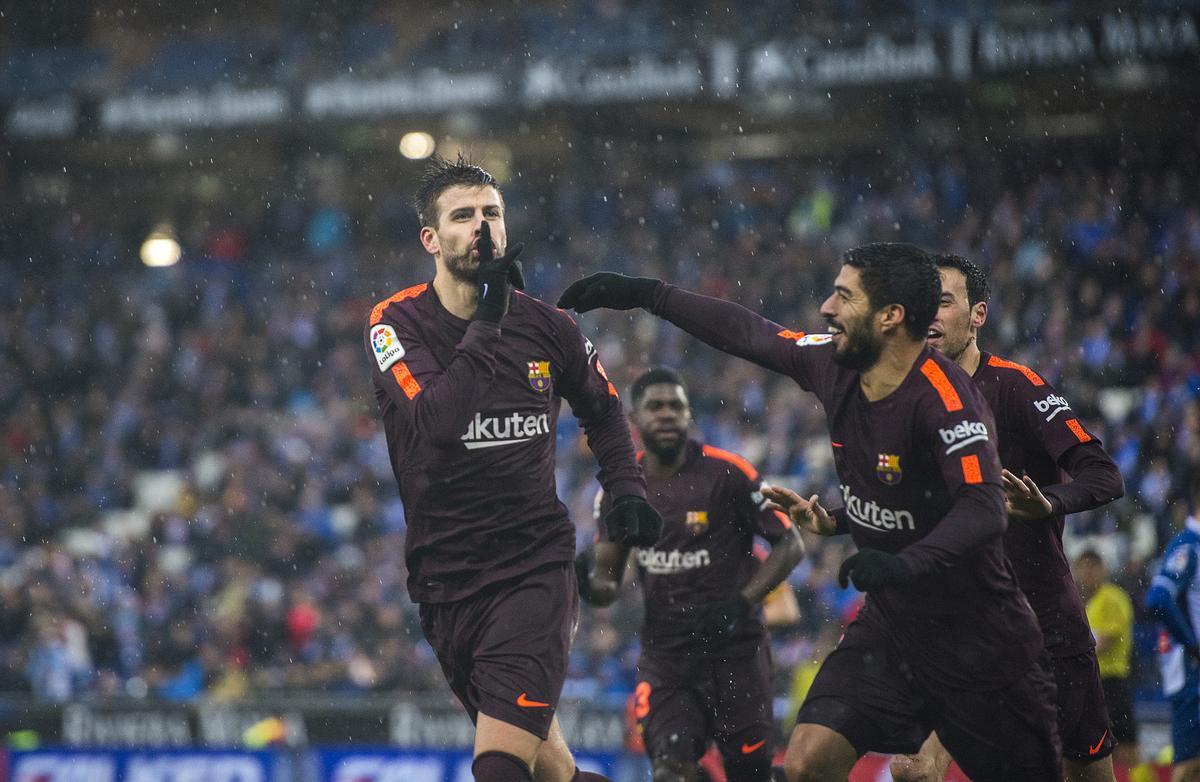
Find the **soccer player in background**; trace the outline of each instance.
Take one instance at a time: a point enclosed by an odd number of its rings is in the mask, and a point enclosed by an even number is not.
[[[1074,782],[1113,782],[1112,756],[1115,741],[1106,706],[1092,633],[1062,545],[1064,515],[1097,508],[1123,495],[1125,489],[1118,468],[1095,437],[1086,430],[1064,397],[1035,371],[980,349],[977,335],[987,320],[989,287],[986,274],[975,264],[956,255],[936,256],[942,283],[940,306],[929,331],[928,343],[966,371],[993,411],[1010,519],[1003,544],[1020,586],[1038,618],[1057,689],[1058,732],[1062,743],[1065,778]],[[894,758],[891,773],[900,782],[941,780],[951,759],[933,735],[917,756]]]
[[[849,250],[821,312],[831,328],[829,334],[805,334],[786,329],[734,303],[695,294],[657,280],[602,272],[569,285],[558,304],[578,310],[644,308],[719,349],[788,376],[816,395],[825,410],[845,509],[840,524],[852,534],[859,550],[842,564],[839,576],[867,593],[865,605],[821,668],[799,713],[783,766],[790,782],[845,780],[858,758],[867,751],[912,753],[936,729],[974,782],[1059,779],[1061,767],[1053,703],[1053,681],[1041,663],[1043,640],[1035,618],[1003,554],[1002,537],[1007,521],[991,410],[964,372],[924,342],[938,308],[941,284],[934,258],[913,245],[880,242]],[[764,493],[806,528],[825,535],[835,532],[834,520],[814,501],[782,489]]]
[[[1173,753],[1172,782],[1195,782],[1200,779],[1200,648],[1196,631],[1200,626],[1200,477],[1193,476],[1190,491],[1190,513],[1185,522],[1185,528],[1171,539],[1162,558],[1159,572],[1153,579],[1146,596],[1146,606],[1163,628],[1159,638],[1159,660],[1163,691],[1172,703],[1172,735]]]
[[[1075,580],[1085,604],[1086,615],[1096,644],[1096,653],[1104,695],[1117,744],[1113,752],[1113,760],[1129,769],[1131,782],[1153,782],[1156,778],[1149,764],[1142,761],[1134,712],[1134,702],[1130,681],[1134,615],[1132,600],[1126,591],[1111,581],[1104,560],[1095,550],[1087,549],[1076,557],[1073,567]]]
[[[521,281],[516,259],[521,247],[508,249],[502,196],[494,176],[461,158],[454,162],[435,157],[425,172],[416,195],[422,246],[435,260],[434,280],[406,288],[373,307],[365,339],[393,468],[407,515],[406,555],[409,594],[420,606],[421,624],[452,689],[476,724],[473,773],[480,782],[566,782],[579,775],[555,717],[579,607],[573,570],[575,532],[555,487],[555,428],[562,398],[570,403],[600,464],[599,481],[616,499],[605,523],[614,540],[643,545],[656,541],[662,521],[645,500],[645,485],[616,389],[608,381],[593,347],[567,314],[513,289]]]
[[[645,449],[641,457],[649,500],[664,518],[663,535],[656,544],[633,551],[645,601],[634,709],[656,782],[696,782],[697,764],[712,739],[716,741],[729,782],[769,782],[774,747],[772,666],[761,604],[803,557],[803,541],[786,515],[767,508],[758,473],[744,458],[689,438],[691,410],[682,376],[668,368],[653,368],[637,378],[631,387],[632,422],[640,433]],[[629,546],[601,541],[578,558],[581,597],[600,607],[614,602],[631,552]],[[756,535],[772,543],[770,555],[760,564],[754,549]],[[597,517],[613,505],[604,490],[597,497]]]

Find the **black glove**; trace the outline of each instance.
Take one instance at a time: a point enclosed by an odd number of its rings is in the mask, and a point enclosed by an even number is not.
[[[653,304],[654,294],[661,281],[650,278],[631,277],[611,272],[600,272],[572,283],[563,293],[557,303],[558,308],[573,309],[580,313],[599,308],[626,310],[638,308],[650,308]]]
[[[525,290],[526,284],[523,274],[523,268],[520,260],[514,260],[509,268],[508,279],[511,288],[523,291]],[[520,252],[524,245],[520,245],[516,248],[516,252]]]
[[[900,586],[908,584],[914,577],[908,565],[897,556],[877,549],[863,549],[843,561],[838,574],[838,584],[845,589],[851,579],[856,588],[865,592],[875,591],[889,585]]]
[[[477,275],[479,295],[477,307],[473,319],[499,323],[507,308],[511,290],[514,286],[513,271],[516,259],[523,249],[523,245],[519,244],[511,248],[502,256],[496,259],[494,245],[492,241],[489,222],[484,221],[481,226],[477,247],[480,257]],[[523,276],[518,268],[516,276],[521,288],[524,284]]]
[[[615,499],[613,506],[603,519],[607,540],[629,546],[648,546],[658,541],[662,533],[663,523],[661,516],[645,499],[634,495],[624,495]]]
[[[592,549],[585,549],[578,553],[574,561],[575,573],[579,596],[585,602],[591,604],[591,591],[590,574],[592,566]]]
[[[731,634],[742,621],[750,612],[751,606],[740,594],[727,600],[702,606],[697,612],[695,622],[696,627],[701,634],[710,637],[719,637]]]

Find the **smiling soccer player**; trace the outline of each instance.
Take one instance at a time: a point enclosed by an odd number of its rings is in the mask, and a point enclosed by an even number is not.
[[[868,751],[913,753],[934,729],[975,782],[1058,779],[1061,771],[1051,677],[1041,664],[1042,634],[1004,556],[1001,538],[1007,524],[994,421],[984,399],[961,368],[926,344],[927,331],[937,312],[942,284],[933,257],[911,244],[871,244],[848,251],[822,311],[831,334],[809,335],[789,330],[733,303],[692,293],[657,280],[601,272],[569,285],[558,304],[583,312],[597,307],[650,310],[712,346],[788,376],[817,396],[825,411],[846,509],[842,521],[860,549],[843,563],[840,575],[868,593],[865,605],[820,670],[799,713],[784,761],[789,782],[845,780],[858,757]],[[826,535],[834,530],[815,503],[777,491],[771,495],[801,526]]]

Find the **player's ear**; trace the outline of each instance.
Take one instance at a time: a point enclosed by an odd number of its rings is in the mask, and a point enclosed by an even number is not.
[[[435,229],[429,226],[422,226],[420,233],[420,240],[425,250],[432,255],[437,255],[440,251],[440,243],[438,235]]]
[[[890,304],[881,307],[877,314],[877,321],[883,332],[888,333],[898,328],[903,328],[905,316],[905,310],[903,306],[899,304]]]
[[[981,301],[975,304],[972,308],[971,315],[971,326],[977,329],[981,328],[986,322],[988,310],[987,302]]]

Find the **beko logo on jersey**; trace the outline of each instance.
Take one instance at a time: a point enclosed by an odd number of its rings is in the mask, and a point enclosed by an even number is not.
[[[951,429],[938,429],[942,441],[947,445],[946,454],[951,453],[974,443],[989,440],[986,424],[976,421],[965,421],[957,424]]]
[[[1043,400],[1036,401],[1034,404],[1039,413],[1050,413],[1046,417],[1045,421],[1050,421],[1060,413],[1071,409],[1067,400],[1060,396],[1051,394]]]
[[[874,501],[865,501],[853,494],[847,485],[841,483],[840,488],[842,492],[847,515],[850,521],[875,530],[915,530],[915,520],[913,514],[906,510],[895,510],[883,507]]]
[[[678,550],[666,551],[660,551],[652,549],[638,549],[637,554],[638,564],[650,574],[659,575],[670,575],[710,566],[711,562],[709,553],[706,549],[684,552]]]
[[[477,412],[467,431],[461,438],[466,448],[471,450],[515,444],[528,441],[536,437],[550,434],[550,428],[548,413],[532,414],[516,412],[510,414],[487,416]]]

